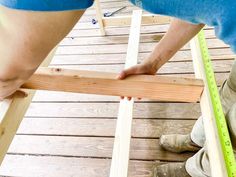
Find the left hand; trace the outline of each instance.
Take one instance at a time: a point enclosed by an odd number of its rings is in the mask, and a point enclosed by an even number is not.
[[[3,80],[1,81],[0,79],[0,101],[2,101],[7,98],[11,96],[15,93],[17,92],[17,95],[24,95],[26,94],[22,91],[18,91],[23,83],[25,82],[17,79],[13,79],[11,80],[3,81]]]

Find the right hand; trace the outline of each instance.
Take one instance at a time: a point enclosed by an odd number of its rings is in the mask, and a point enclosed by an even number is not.
[[[126,78],[127,76],[132,75],[146,74],[151,75],[155,75],[158,69],[156,66],[151,63],[147,62],[148,63],[144,63],[138,64],[122,71],[118,76],[118,79],[122,79],[121,80]],[[130,100],[131,100],[131,97],[128,96],[127,99]],[[124,99],[124,96],[122,96],[121,99]],[[142,98],[137,98],[140,99]]]
[[[148,63],[147,64],[145,63],[141,64],[138,64],[122,71],[118,76],[118,79],[125,79],[127,76],[132,75],[144,74],[155,75],[157,71],[157,68],[152,65]]]

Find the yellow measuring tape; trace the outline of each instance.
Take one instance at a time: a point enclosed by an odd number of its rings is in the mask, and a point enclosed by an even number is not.
[[[228,130],[227,125],[222,107],[218,90],[214,74],[214,71],[212,66],[210,57],[205,37],[203,30],[199,32],[198,36],[200,47],[201,52],[203,60],[204,67],[206,72],[206,77],[209,88],[209,91],[212,103],[217,126],[218,132],[223,153],[227,171],[228,175],[228,177],[236,177],[236,164],[232,146]]]

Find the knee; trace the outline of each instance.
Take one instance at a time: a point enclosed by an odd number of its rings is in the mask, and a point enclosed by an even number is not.
[[[236,103],[234,103],[232,107],[230,109],[226,116],[227,121],[230,135],[231,137],[231,139],[234,149],[236,149]]]

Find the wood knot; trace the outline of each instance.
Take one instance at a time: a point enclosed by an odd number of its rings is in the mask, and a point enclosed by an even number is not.
[[[55,71],[57,72],[61,72],[63,70],[60,68],[56,68]]]
[[[79,78],[79,75],[73,75],[73,78]]]
[[[0,128],[0,136],[3,136],[5,132],[5,129],[4,128]]]

